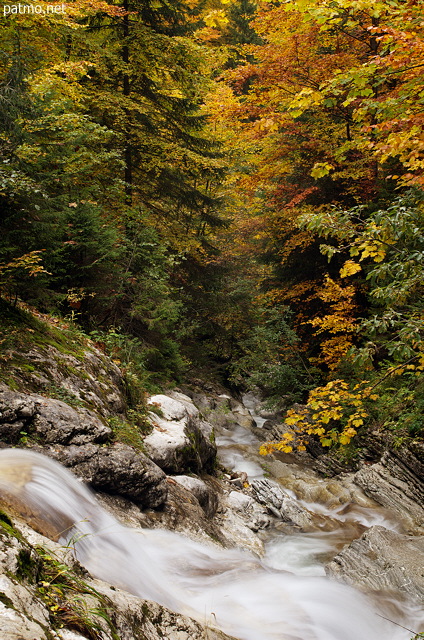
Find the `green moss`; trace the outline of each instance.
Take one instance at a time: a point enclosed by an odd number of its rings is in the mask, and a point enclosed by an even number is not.
[[[36,369],[34,366],[26,363],[20,365],[20,369],[23,371],[25,371],[31,373],[35,371]]]
[[[47,347],[53,347],[63,354],[84,357],[84,353],[87,348],[88,338],[78,335],[71,331],[70,326],[63,323],[57,327],[27,311],[10,305],[4,300],[0,298],[0,343],[3,350],[21,351],[26,350],[32,345],[40,348]]]
[[[142,434],[138,426],[135,424],[119,418],[113,417],[108,420],[108,424],[112,430],[115,441],[126,444],[142,451],[145,451]]]
[[[13,527],[13,523],[12,521],[8,515],[2,511],[0,511],[0,522],[2,525],[5,524],[9,526],[9,527]]]
[[[12,608],[13,609],[15,608],[11,599],[2,592],[0,592],[0,602],[8,608]]]
[[[64,387],[54,384],[44,385],[44,393],[50,397],[60,400],[71,406],[76,407],[81,406],[85,406],[85,403],[75,394]]]
[[[23,541],[23,536],[15,527],[12,520],[10,518],[4,511],[0,511],[0,528],[9,535],[19,540],[19,541]]]
[[[40,564],[35,557],[34,558],[30,550],[31,549],[21,549],[17,556],[17,569],[16,574],[19,579],[24,580],[31,583],[35,583],[38,577]]]

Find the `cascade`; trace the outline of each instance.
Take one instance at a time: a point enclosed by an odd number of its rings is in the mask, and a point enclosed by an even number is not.
[[[78,559],[93,575],[143,598],[153,600],[175,611],[191,616],[204,624],[217,627],[241,640],[408,640],[412,634],[382,618],[366,596],[349,587],[320,576],[296,575],[284,569],[276,569],[249,552],[201,544],[172,531],[152,529],[131,529],[120,524],[102,508],[91,491],[58,463],[40,454],[26,450],[6,449],[0,451],[0,492],[13,497],[25,512],[57,532],[58,541],[64,545],[72,544]],[[410,626],[414,611],[405,611]]]

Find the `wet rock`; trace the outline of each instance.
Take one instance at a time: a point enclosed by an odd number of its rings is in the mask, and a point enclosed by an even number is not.
[[[139,598],[99,580],[93,580],[85,570],[70,556],[68,551],[33,531],[27,525],[19,524],[18,538],[5,531],[0,524],[0,636],[6,640],[86,640],[95,636],[100,640],[133,640],[137,638],[145,640],[162,640],[166,638],[177,640],[235,640],[218,630],[213,629],[214,620],[204,625],[184,615],[175,613],[156,603]],[[70,591],[70,595],[60,595],[60,606],[68,613],[70,629],[66,627],[66,617],[53,624],[54,614],[40,596],[37,583],[37,576],[22,571],[22,559],[27,557],[27,566],[41,565],[41,560],[34,549],[36,545],[50,550],[50,555],[61,562],[61,570],[67,565],[66,573],[70,580],[75,579],[80,590]],[[78,610],[84,612],[84,616],[72,618],[74,606]],[[53,585],[51,592],[52,603],[56,601],[57,594]]]
[[[256,499],[262,504],[266,506],[270,513],[281,519],[285,522],[296,525],[303,530],[310,530],[313,526],[313,520],[310,513],[300,505],[276,484],[266,479],[260,479],[252,481],[251,486],[252,492]]]
[[[396,513],[404,525],[406,532],[412,534],[424,534],[424,484],[422,476],[418,475],[420,469],[418,460],[414,461],[412,455],[399,454],[392,451],[385,454],[379,463],[368,466],[364,466],[355,475],[355,483],[361,487],[365,493],[380,504]]]
[[[168,638],[174,640],[232,640],[229,636],[212,628],[215,621],[211,620],[205,626],[186,616],[172,612],[164,607],[153,602],[142,600],[123,591],[111,590],[106,583],[94,581],[95,588],[112,602],[115,613],[115,623],[119,632],[119,640],[133,640],[138,637],[144,640],[162,640]]]
[[[76,444],[80,445],[92,442],[104,442],[111,436],[111,429],[91,411],[82,407],[74,408],[59,400],[36,395],[30,395],[9,391],[0,393],[0,437],[6,444],[16,444],[23,432],[34,437],[41,443]]]
[[[79,447],[75,446],[65,447],[56,446],[38,450],[61,462],[65,466],[71,468],[75,474],[96,489],[107,493],[116,494],[128,498],[144,508],[158,508],[165,502],[167,495],[166,477],[163,471],[144,454],[127,445],[117,443],[109,447],[103,447],[92,444]]]
[[[226,502],[228,507],[236,512],[238,516],[242,517],[247,527],[255,532],[266,528],[270,525],[271,521],[270,517],[267,514],[265,509],[250,496],[242,492],[235,491],[231,491],[227,497]]]
[[[215,514],[218,507],[218,496],[216,492],[204,482],[198,478],[182,475],[178,476],[173,476],[173,478],[176,482],[190,491],[191,491],[196,498],[207,516],[211,517]]]
[[[326,568],[328,574],[358,588],[398,592],[405,593],[422,605],[424,598],[424,536],[415,537],[405,536],[380,526],[374,526],[347,547],[342,550]]]
[[[225,546],[232,546],[231,538],[227,539],[215,517],[209,517],[192,491],[186,488],[172,477],[167,478],[168,493],[166,501],[160,511],[142,513],[143,521],[139,520],[141,526],[166,529],[173,531],[178,531],[191,538],[200,541],[209,543],[213,540]],[[122,513],[121,519],[126,517],[126,513]],[[218,504],[218,510],[222,510]]]
[[[230,546],[248,550],[261,556],[264,554],[264,545],[257,532],[260,528],[264,528],[269,525],[269,520],[260,527],[258,522],[255,523],[250,513],[236,512],[231,506],[228,506],[218,520],[221,533],[231,542]]]
[[[150,421],[154,430],[143,440],[147,453],[156,464],[168,473],[180,474],[186,471],[198,472],[212,469],[216,455],[216,447],[214,443],[213,427],[202,419],[198,410],[187,395],[173,393],[174,397],[160,394],[149,398],[149,405],[155,408],[157,413],[150,412]]]

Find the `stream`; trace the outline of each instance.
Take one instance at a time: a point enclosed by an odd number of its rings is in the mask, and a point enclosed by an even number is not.
[[[276,520],[265,535],[265,555],[262,560],[265,565],[278,570],[287,570],[298,575],[325,576],[324,565],[332,559],[344,546],[360,536],[369,527],[377,525],[402,533],[402,526],[393,515],[375,503],[370,507],[370,500],[363,495],[359,488],[356,489],[358,503],[348,502],[337,504],[337,495],[332,496],[334,501],[332,507],[328,506],[328,499],[324,502],[314,501],[313,497],[321,494],[331,488],[338,488],[338,481],[321,479],[313,472],[290,459],[289,463],[277,460],[270,464],[258,452],[261,441],[248,428],[238,425],[234,428],[216,428],[217,435],[218,459],[222,465],[233,472],[246,474],[249,483],[267,478],[270,484],[279,487],[310,515],[313,523],[313,531],[305,533],[297,533]],[[250,412],[258,429],[263,426],[265,419]],[[292,485],[302,488],[307,497],[302,499],[292,489]],[[277,453],[277,458],[292,458]],[[286,531],[280,532],[281,527]]]
[[[67,470],[55,461],[29,450],[5,449],[0,451],[0,489],[14,495],[26,510],[40,517],[55,530],[64,532],[59,541],[63,545],[72,544],[78,559],[93,575],[143,598],[153,600],[173,610],[192,617],[207,626],[216,627],[240,640],[410,640],[412,634],[404,628],[417,629],[423,620],[420,612],[404,603],[400,605],[387,598],[378,601],[355,590],[325,577],[324,565],[347,543],[371,525],[377,523],[397,529],[396,521],[381,509],[362,506],[327,505],[301,498],[298,503],[306,507],[316,521],[316,527],[307,533],[289,532],[275,519],[265,534],[265,556],[261,558],[247,551],[202,544],[175,532],[155,529],[131,529],[122,525],[100,506],[93,494]],[[238,426],[231,430],[221,428],[217,440],[220,460],[229,468],[247,473],[250,481],[264,479],[265,473],[257,453],[258,440],[248,429]],[[285,488],[293,498],[293,477],[307,486],[309,476],[315,484],[322,482],[306,470],[279,463],[277,477],[286,474]],[[270,482],[279,482],[271,476]]]

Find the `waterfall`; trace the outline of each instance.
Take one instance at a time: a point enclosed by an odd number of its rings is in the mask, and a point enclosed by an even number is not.
[[[6,449],[0,451],[0,492],[13,496],[26,512],[56,531],[59,542],[64,545],[72,544],[78,559],[93,575],[143,598],[153,600],[173,610],[192,617],[206,625],[217,627],[241,640],[410,640],[409,632],[383,619],[365,596],[351,588],[319,576],[294,575],[288,571],[271,568],[250,552],[201,544],[174,532],[154,529],[131,529],[122,525],[102,508],[88,489],[60,464],[40,454],[26,450]]]

